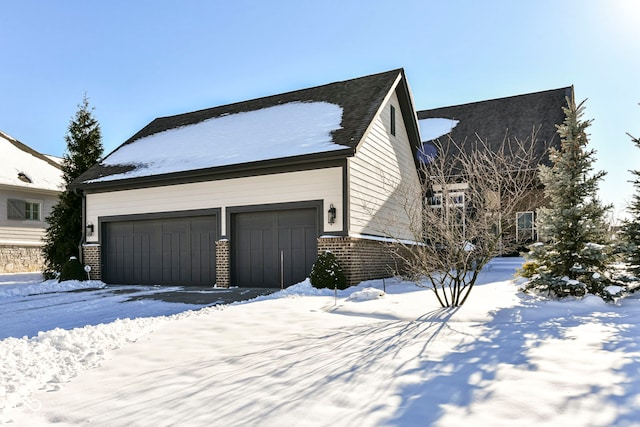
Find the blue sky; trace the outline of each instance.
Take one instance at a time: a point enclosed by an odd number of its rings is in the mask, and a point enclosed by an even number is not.
[[[626,133],[640,135],[640,0],[562,0],[514,1],[510,0],[384,1],[329,0],[317,2],[295,1],[115,0],[100,2],[82,0],[44,1],[23,0],[1,4],[0,47],[0,130],[46,154],[63,155],[67,126],[86,92],[101,125],[106,153],[110,151],[155,118],[240,101],[404,67],[418,109],[434,108],[574,85],[578,101],[587,99],[585,118],[595,120],[590,128],[592,148],[597,149],[597,168],[609,172],[599,191],[602,199],[620,209],[631,199],[630,169],[640,169],[640,149],[635,148]]]

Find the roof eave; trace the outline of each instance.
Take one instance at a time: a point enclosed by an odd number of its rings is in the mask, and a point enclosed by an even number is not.
[[[229,165],[194,170],[114,180],[72,183],[67,187],[71,190],[108,191],[115,191],[123,189],[156,187],[183,183],[200,182],[214,179],[218,176],[232,174],[240,176],[249,176],[261,173],[268,169],[283,167],[294,169],[305,164],[343,160],[354,155],[356,149],[349,147],[344,149],[298,156],[294,156]]]

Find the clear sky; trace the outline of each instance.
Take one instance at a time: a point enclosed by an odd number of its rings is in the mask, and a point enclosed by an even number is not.
[[[574,85],[578,102],[587,98],[585,118],[592,120],[590,143],[597,152],[597,168],[609,172],[599,191],[602,199],[622,210],[632,195],[629,169],[640,169],[640,149],[634,147],[626,133],[640,134],[640,0],[425,0],[361,1],[339,0],[308,1],[128,0],[91,1],[81,0],[47,1],[22,0],[0,4],[0,130],[41,152],[61,156],[65,150],[64,134],[85,93],[101,126],[107,154],[156,117],[176,114],[366,75],[401,67],[405,69],[418,110],[453,105]]]

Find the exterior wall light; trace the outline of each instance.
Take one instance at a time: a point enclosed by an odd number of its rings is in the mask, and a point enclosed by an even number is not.
[[[89,236],[93,235],[94,229],[94,225],[92,223],[88,223],[86,227],[87,231],[87,235]]]
[[[334,224],[336,219],[336,209],[333,204],[330,204],[330,207],[328,211],[328,223],[330,224]]]

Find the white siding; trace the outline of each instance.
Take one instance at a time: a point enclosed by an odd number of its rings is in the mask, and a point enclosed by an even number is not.
[[[24,190],[4,187],[6,188],[0,188],[0,244],[12,244],[41,245],[45,230],[47,226],[45,218],[49,216],[52,208],[58,201],[58,195],[52,191]],[[40,204],[40,221],[8,219],[8,199],[23,200],[29,202]]]
[[[45,232],[44,228],[11,227],[0,227],[0,245],[41,246],[43,243],[43,239]]]
[[[102,193],[87,194],[86,199],[87,213],[87,223],[92,223],[97,227],[99,217],[109,216],[215,208],[222,208],[222,225],[221,234],[226,235],[225,211],[226,207],[256,205],[317,200],[323,200],[325,208],[324,217],[324,232],[342,230],[343,172],[341,166],[324,169],[214,181]],[[327,224],[327,209],[331,203],[337,208],[338,217],[334,225]],[[98,233],[88,239],[95,240]]]
[[[417,237],[411,231],[410,221],[419,219],[419,208],[421,201],[419,181],[406,129],[403,120],[397,96],[394,92],[377,117],[356,154],[349,162],[350,217],[349,232],[356,234],[371,234],[403,239],[413,239]],[[395,107],[396,134],[391,136],[390,121],[390,104]],[[407,210],[407,201],[411,205]]]

